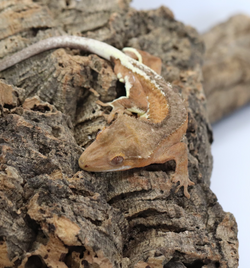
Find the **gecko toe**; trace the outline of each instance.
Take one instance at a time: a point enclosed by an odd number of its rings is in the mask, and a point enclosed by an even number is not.
[[[172,180],[172,182],[176,183],[179,182],[179,186],[178,184],[176,191],[175,192],[176,194],[183,185],[184,189],[184,195],[189,199],[190,199],[190,195],[188,191],[188,186],[191,186],[196,184],[190,180],[188,179],[190,178],[178,178],[176,175]]]

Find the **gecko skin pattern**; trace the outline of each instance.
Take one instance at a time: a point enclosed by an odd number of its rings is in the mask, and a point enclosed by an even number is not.
[[[28,47],[17,53],[0,61],[0,71],[4,70],[17,63],[34,55],[50,49],[62,47],[76,48],[94,53],[110,61],[114,64],[114,71],[120,81],[125,83],[126,95],[106,104],[99,102],[99,104],[105,106],[109,105],[113,108],[110,114],[106,116],[107,120],[110,125],[102,130],[97,136],[95,141],[83,152],[79,160],[79,166],[83,169],[87,171],[99,172],[118,171],[147,166],[153,163],[164,163],[170,160],[175,160],[176,164],[175,174],[172,178],[172,183],[180,182],[177,191],[183,186],[185,196],[189,198],[188,187],[195,184],[189,180],[188,169],[188,159],[187,146],[182,140],[186,132],[188,121],[187,110],[179,94],[173,91],[171,84],[167,83],[158,73],[161,71],[149,61],[144,63],[152,67],[154,70],[143,64],[143,59],[148,57],[141,52],[131,48],[124,49],[124,53],[117,49],[105,43],[95,40],[82,37],[72,36],[61,36],[47,39],[41,41]]]

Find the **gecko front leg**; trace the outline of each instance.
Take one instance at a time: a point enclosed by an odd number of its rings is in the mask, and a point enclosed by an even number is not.
[[[174,160],[176,164],[175,173],[172,178],[172,182],[176,183],[179,182],[179,184],[176,190],[176,193],[183,185],[184,189],[184,195],[188,198],[190,198],[190,194],[188,192],[188,186],[191,186],[195,184],[189,179],[188,170],[188,155],[187,148],[186,144],[182,142],[177,142],[179,143],[174,144],[170,147],[165,149],[165,150],[160,149],[158,153],[157,151],[154,157],[154,163],[157,163],[162,164],[168,162],[166,161]]]
[[[120,97],[111,102],[104,103],[99,100],[95,102],[101,106],[111,106],[112,110],[109,115],[105,116],[108,123],[111,123],[115,117],[116,114],[120,115],[126,113],[124,114],[132,115],[133,113],[139,117],[144,115],[147,113],[149,106],[147,96],[140,81],[136,75],[130,70],[122,65],[120,60],[114,59],[114,71],[118,78],[120,82],[125,83],[126,96]]]
[[[126,114],[131,115],[132,113],[125,109],[125,108],[120,102],[115,100],[116,101],[105,103],[101,102],[103,101],[97,100],[96,103],[101,106],[106,107],[110,106],[112,107],[112,111],[108,114],[103,113],[103,115],[108,124],[109,124],[115,119],[116,115],[119,116],[119,115]]]

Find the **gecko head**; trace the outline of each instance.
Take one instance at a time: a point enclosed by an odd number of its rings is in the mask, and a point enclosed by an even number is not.
[[[130,169],[136,167],[141,159],[138,149],[137,138],[138,134],[138,130],[134,129],[128,122],[124,122],[121,118],[119,120],[115,120],[112,125],[106,128],[100,132],[97,136],[95,141],[84,151],[79,159],[79,165],[83,170],[96,172],[111,171],[118,171]]]

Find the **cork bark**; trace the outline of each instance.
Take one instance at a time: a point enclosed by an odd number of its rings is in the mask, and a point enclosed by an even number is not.
[[[24,61],[1,73],[0,94],[0,198],[0,267],[59,267],[124,267],[148,268],[199,267],[238,267],[238,255],[237,225],[232,214],[224,212],[209,187],[212,164],[210,145],[212,141],[212,133],[207,114],[205,97],[202,85],[201,64],[204,51],[204,44],[195,30],[175,20],[171,11],[164,7],[150,11],[137,11],[130,8],[127,0],[91,1],[19,1],[0,1],[0,57],[5,57],[39,40],[64,34],[75,34],[98,39],[119,48],[130,46],[141,49],[161,58],[163,62],[162,74],[165,79],[173,84],[175,90],[179,91],[187,104],[189,115],[189,122],[186,138],[189,150],[189,177],[196,184],[188,189],[192,198],[186,199],[182,189],[175,193],[177,186],[170,181],[176,167],[174,162],[121,172],[91,173],[81,170],[78,165],[78,159],[81,153],[96,137],[96,133],[106,125],[101,108],[96,103],[97,99],[106,102],[124,94],[123,84],[118,83],[111,64],[95,55],[76,50],[60,49],[45,52]]]
[[[211,122],[215,122],[219,120],[223,117],[230,114],[235,110],[250,102],[250,92],[249,88],[250,84],[250,54],[249,50],[250,36],[250,17],[246,15],[240,14],[232,17],[227,21],[216,26],[202,36],[206,46],[206,53],[205,53],[203,70],[204,78],[204,88],[206,95],[209,118]]]

